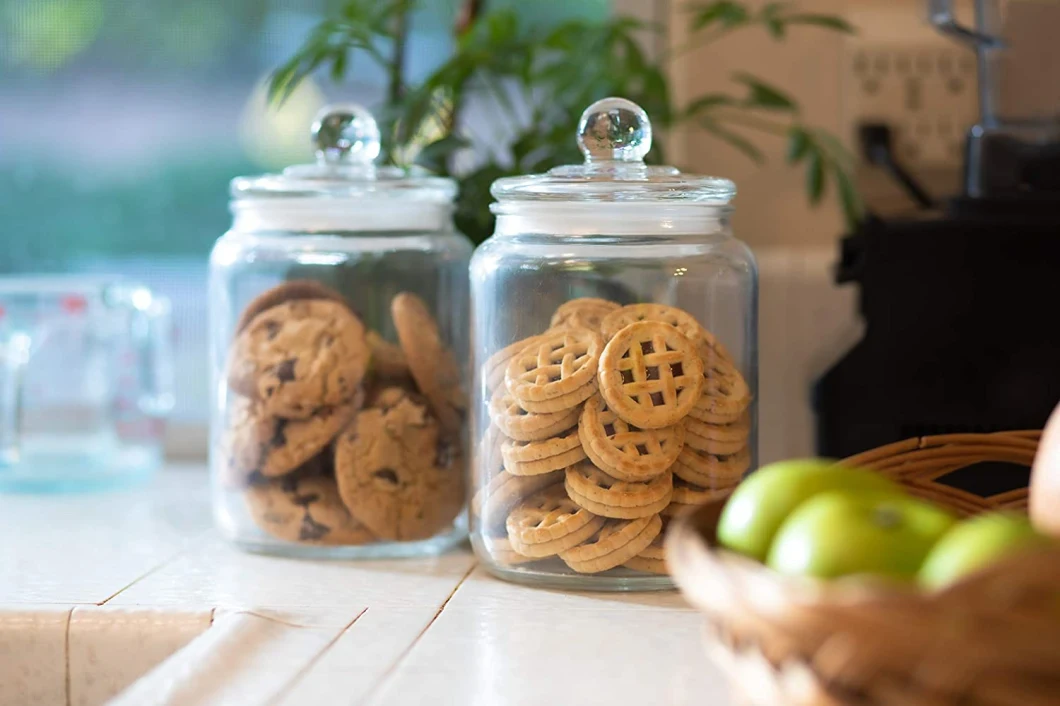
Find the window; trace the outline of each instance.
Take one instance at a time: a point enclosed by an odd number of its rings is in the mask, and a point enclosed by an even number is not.
[[[123,275],[147,284],[173,301],[177,374],[181,384],[174,421],[200,423],[206,415],[205,294],[206,259],[212,243],[228,227],[228,182],[234,176],[271,170],[310,159],[307,130],[312,114],[330,98],[352,99],[372,105],[383,77],[365,62],[355,65],[349,84],[337,87],[324,80],[305,84],[281,111],[265,109],[263,82],[269,71],[292,53],[319,18],[337,6],[335,0],[184,0],[175,3],[162,0],[0,0],[0,275],[33,272],[85,272]],[[458,0],[429,0],[414,19],[409,66],[413,74],[427,71],[447,52]],[[573,15],[599,16],[607,12],[607,0],[576,3],[540,0],[523,9],[528,19],[544,22]],[[497,0],[496,5],[518,5],[512,0]]]

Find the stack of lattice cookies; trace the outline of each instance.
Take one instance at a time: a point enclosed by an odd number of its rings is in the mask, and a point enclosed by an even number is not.
[[[490,425],[479,450],[472,510],[489,554],[499,563],[517,565],[557,556],[574,572],[595,573],[619,567],[666,574],[661,542],[664,521],[684,509],[730,492],[750,466],[749,419],[750,390],[727,351],[704,326],[682,309],[658,304],[619,305],[609,301],[585,298],[566,302],[553,314],[550,330],[499,350],[485,364],[482,373],[489,397]]]
[[[458,368],[425,304],[417,296],[403,292],[392,299],[390,312],[401,346],[390,343],[367,327],[340,293],[314,281],[291,281],[267,291],[248,303],[236,325],[227,365],[228,400],[225,429],[219,456],[222,484],[243,492],[251,519],[267,533],[282,540],[312,544],[346,545],[427,539],[451,529],[464,504],[465,479],[461,448],[465,402]]]

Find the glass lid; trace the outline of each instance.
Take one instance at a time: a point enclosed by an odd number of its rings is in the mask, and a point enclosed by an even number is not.
[[[456,196],[457,184],[450,179],[433,176],[419,168],[404,169],[391,166],[378,166],[374,163],[380,152],[380,133],[377,123],[369,111],[357,104],[333,104],[325,107],[318,113],[311,126],[311,138],[315,147],[316,163],[288,167],[281,173],[232,179],[230,192],[234,199],[313,197],[340,199],[380,198],[410,201],[449,203]]]
[[[585,160],[583,164],[558,166],[543,174],[504,178],[494,181],[490,193],[500,202],[526,201],[643,203],[648,202],[727,204],[735,195],[736,185],[728,179],[684,173],[672,166],[648,166],[643,161],[652,144],[652,125],[646,113],[638,104],[623,98],[610,97],[595,102],[584,111],[578,124],[577,141]]]

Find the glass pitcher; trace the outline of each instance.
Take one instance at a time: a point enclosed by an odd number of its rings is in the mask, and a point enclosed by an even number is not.
[[[168,301],[135,284],[78,277],[0,278],[0,491],[54,492],[115,487],[145,478],[161,464],[163,423],[173,403]]]

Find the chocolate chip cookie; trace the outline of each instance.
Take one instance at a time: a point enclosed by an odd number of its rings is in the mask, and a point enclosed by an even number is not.
[[[232,400],[230,414],[228,460],[231,478],[247,480],[256,474],[269,478],[288,474],[322,451],[350,421],[360,407],[363,395],[359,394],[344,405],[320,408],[308,419],[294,420],[271,416],[265,412],[261,404],[245,399]]]
[[[287,477],[247,488],[246,500],[252,518],[261,528],[274,537],[291,542],[331,545],[358,545],[376,541],[370,531],[353,518],[341,500],[334,479],[322,476],[295,474]]]
[[[427,398],[435,415],[447,432],[455,432],[461,428],[465,404],[460,371],[451,351],[442,340],[437,324],[423,301],[413,293],[403,292],[394,297],[391,306],[392,317],[411,373],[419,389]]]
[[[344,304],[328,300],[314,299],[289,301],[267,309],[254,317],[236,337],[230,353],[228,376],[229,386],[237,392],[259,402],[266,413],[279,417],[301,420],[310,419],[320,408],[345,404],[356,394],[367,369],[369,354],[363,323]]]
[[[399,541],[426,539],[446,529],[454,520],[462,508],[464,495],[464,470],[459,446],[442,430],[438,421],[427,407],[400,387],[379,394],[375,407],[363,409],[335,442],[335,471],[339,492],[350,513],[381,539]]]
[[[263,292],[249,302],[241,313],[235,328],[236,333],[243,331],[257,315],[269,309],[289,301],[318,299],[334,301],[349,307],[348,303],[339,292],[317,281],[303,279],[284,282]],[[351,313],[355,313],[351,307]]]

